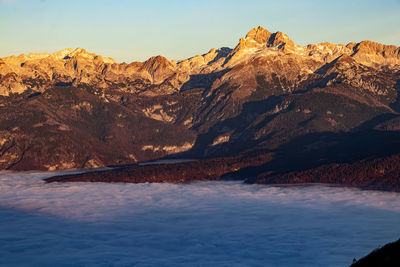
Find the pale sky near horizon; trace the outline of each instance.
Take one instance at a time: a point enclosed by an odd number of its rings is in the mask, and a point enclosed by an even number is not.
[[[234,47],[240,39],[252,28],[260,25],[272,32],[281,31],[287,34],[297,44],[303,45],[322,42],[343,43],[354,41],[370,40],[400,46],[400,0],[312,0],[306,1],[284,0],[267,1],[255,0],[240,1],[232,0],[151,0],[146,1],[110,0],[72,0],[68,1],[50,0],[0,0],[0,57],[38,52],[55,52],[63,49],[80,47],[97,54],[112,57],[118,62],[142,61],[154,55],[162,55],[170,59],[181,59],[208,52],[211,48]]]

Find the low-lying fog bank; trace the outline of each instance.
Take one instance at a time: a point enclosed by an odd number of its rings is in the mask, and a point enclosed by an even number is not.
[[[55,173],[22,173],[0,172],[0,181],[0,265],[30,264],[35,265],[53,264],[94,265],[108,264],[125,265],[208,265],[311,266],[349,266],[354,257],[360,258],[379,246],[398,238],[400,231],[400,193],[370,191],[321,185],[305,186],[281,186],[249,185],[238,182],[206,182],[183,184],[116,184],[94,183],[45,183],[42,179]]]

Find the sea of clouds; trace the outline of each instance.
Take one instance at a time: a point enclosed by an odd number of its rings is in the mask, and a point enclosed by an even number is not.
[[[205,182],[182,184],[160,184],[44,183],[42,179],[56,173],[22,173],[0,172],[0,265],[60,266],[114,266],[223,266],[348,266],[354,257],[359,258],[377,247],[400,238],[400,193],[370,191],[321,185],[284,186],[248,185],[237,182]]]

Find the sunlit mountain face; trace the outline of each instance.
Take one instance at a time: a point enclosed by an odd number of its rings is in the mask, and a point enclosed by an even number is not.
[[[199,170],[206,166],[211,170],[209,177],[204,173],[184,172],[192,178],[179,177],[183,172],[170,168],[170,176],[180,180],[215,180],[224,177],[245,179],[252,183],[282,183],[315,182],[342,184],[389,190],[398,190],[399,160],[399,129],[400,47],[367,41],[345,44],[320,43],[303,46],[297,45],[283,32],[272,33],[260,26],[249,31],[234,48],[211,49],[208,53],[182,60],[170,61],[161,56],[152,57],[145,62],[117,63],[112,59],[91,53],[83,49],[67,49],[51,54],[32,54],[2,58],[0,62],[0,108],[2,116],[0,120],[0,168],[12,170],[60,170],[123,165],[168,157],[191,159],[205,159],[194,169]],[[152,181],[175,180],[158,175]],[[165,169],[156,173],[167,173]],[[141,181],[151,181],[144,177]]]
[[[223,47],[182,60],[170,60],[161,56],[154,56],[143,62],[121,63],[79,48],[68,48],[55,53],[38,53],[0,58],[0,242],[0,265],[45,265],[189,266],[348,266],[374,249],[398,238],[400,172],[400,47],[369,41],[340,44],[322,43],[299,46],[282,32],[271,32],[260,26],[252,29],[232,48]],[[378,251],[366,260],[392,259]]]

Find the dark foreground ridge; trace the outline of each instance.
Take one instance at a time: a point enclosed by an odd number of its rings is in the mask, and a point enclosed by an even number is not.
[[[169,164],[159,164],[140,166],[133,166],[119,167],[109,170],[97,171],[93,171],[77,174],[62,175],[51,177],[44,180],[48,182],[109,182],[142,183],[151,182],[162,183],[166,182],[171,183],[176,183],[196,181],[242,179],[247,183],[270,184],[293,184],[316,183],[323,183],[355,187],[364,189],[393,191],[400,192],[400,155],[362,161],[354,163],[330,164],[302,171],[270,175],[250,173],[249,170],[271,161],[272,154],[264,154],[245,158],[235,157],[210,159],[179,163]],[[245,179],[242,175],[245,171],[250,178]]]
[[[270,159],[270,155],[261,155],[244,159],[240,159],[236,157],[193,161],[180,163],[159,164],[139,166],[139,165],[134,166],[118,167],[110,170],[86,172],[86,173],[63,175],[56,176],[45,179],[46,182],[107,182],[144,183],[148,182],[161,183],[165,182],[172,183],[213,180],[220,180],[224,174],[230,173],[249,166],[262,164]]]
[[[383,267],[396,267],[400,266],[400,239],[395,242],[387,244],[383,247],[375,250],[368,255],[352,264],[351,267],[378,267],[376,266]]]
[[[253,182],[261,184],[285,184],[308,183],[317,183],[338,184],[348,186],[353,186],[365,189],[392,191],[400,192],[400,183],[399,179],[400,175],[400,155],[395,155],[389,157],[379,158],[368,160],[364,160],[353,163],[338,163],[330,164],[302,171],[296,171],[287,173],[248,180],[248,182]]]

